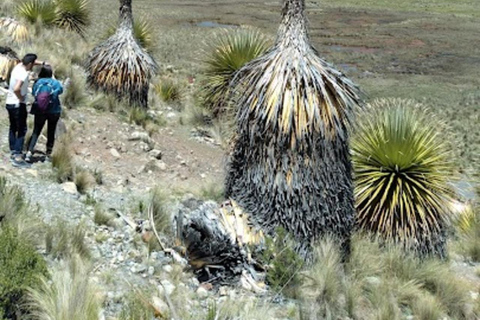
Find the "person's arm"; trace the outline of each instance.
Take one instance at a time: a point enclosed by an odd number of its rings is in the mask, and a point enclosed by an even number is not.
[[[24,82],[25,81],[19,80],[18,79],[15,85],[13,91],[19,100],[21,104],[22,103],[24,102],[24,98],[21,93],[21,89]]]
[[[61,94],[65,91],[64,90],[62,84],[57,80],[56,83],[57,81],[57,85],[58,91],[57,90],[59,96]]]
[[[36,60],[34,63],[34,65],[51,65],[46,61]]]

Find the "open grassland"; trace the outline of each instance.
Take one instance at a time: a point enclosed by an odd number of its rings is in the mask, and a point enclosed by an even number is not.
[[[460,157],[459,169],[467,172],[469,177],[477,176],[480,169],[480,132],[478,128],[480,109],[480,49],[477,45],[480,26],[480,8],[475,1],[436,0],[432,1],[399,1],[341,0],[332,2],[308,1],[307,6],[312,42],[323,57],[334,64],[357,82],[366,94],[367,99],[382,97],[393,97],[410,98],[422,102],[450,126],[455,137],[455,147]],[[153,54],[163,67],[172,66],[177,72],[170,76],[186,83],[188,77],[198,78],[202,70],[201,60],[205,46],[222,27],[246,25],[255,27],[274,37],[279,19],[280,1],[181,1],[135,0],[134,5],[135,16],[144,16],[152,22],[155,31]],[[103,36],[109,24],[116,20],[117,10],[117,0],[105,0],[95,4],[93,15],[94,24],[89,31],[89,45]]]

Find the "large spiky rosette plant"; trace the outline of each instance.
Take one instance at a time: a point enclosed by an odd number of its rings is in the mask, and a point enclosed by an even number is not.
[[[88,74],[87,81],[92,87],[128,100],[132,104],[147,108],[148,102],[148,93],[150,80],[156,71],[157,65],[153,59],[136,41],[133,34],[133,22],[131,0],[120,0],[120,19],[119,26],[115,34],[110,37],[94,49],[87,60],[86,67]]]
[[[352,140],[352,159],[355,171],[355,191],[357,211],[357,224],[363,230],[369,231],[387,241],[392,241],[416,252],[421,256],[432,254],[445,257],[445,230],[453,198],[449,182],[452,177],[452,157],[445,139],[441,134],[441,126],[435,118],[421,110],[419,105],[409,100],[392,99],[394,100],[377,100],[369,106],[368,111],[360,116],[356,132]]]
[[[243,206],[268,233],[280,226],[293,234],[299,242],[299,252],[308,255],[309,247],[314,241],[327,234],[335,235],[344,243],[344,248],[348,253],[349,239],[354,223],[354,205],[347,128],[351,119],[352,109],[360,103],[357,88],[350,80],[319,57],[309,42],[307,31],[304,0],[284,0],[283,17],[274,46],[263,55],[242,68],[232,83],[236,93],[234,97],[238,110],[236,134],[233,143],[233,150],[229,156],[226,184],[226,194]]]

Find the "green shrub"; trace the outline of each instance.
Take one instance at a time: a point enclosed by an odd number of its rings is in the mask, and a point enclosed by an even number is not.
[[[294,243],[283,228],[277,228],[274,238],[266,236],[265,239],[265,248],[261,253],[260,259],[263,264],[267,266],[266,281],[274,292],[282,293],[288,296],[295,296],[300,280],[300,272],[303,265],[303,260],[294,252]]]
[[[46,264],[42,257],[36,252],[33,246],[24,239],[20,238],[16,230],[7,226],[2,226],[0,230],[0,315],[4,312],[4,316],[9,317],[15,314],[19,307],[18,306],[24,297],[27,288],[34,286],[38,283],[38,276],[47,274]]]

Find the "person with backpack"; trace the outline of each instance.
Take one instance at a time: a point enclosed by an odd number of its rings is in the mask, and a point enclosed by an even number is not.
[[[9,83],[9,88],[6,99],[6,108],[8,112],[10,126],[9,127],[9,145],[11,154],[10,157],[13,166],[18,167],[27,167],[30,165],[24,161],[23,154],[23,148],[25,137],[27,130],[27,115],[26,100],[28,91],[29,79],[29,73],[32,69],[34,65],[45,65],[46,63],[37,60],[37,55],[30,53],[25,55],[20,63],[14,67],[11,73]]]
[[[46,152],[47,158],[49,158],[54,147],[56,127],[62,111],[59,95],[63,93],[63,88],[60,82],[53,78],[53,71],[50,66],[44,65],[39,73],[38,78],[33,87],[32,92],[35,100],[32,105],[31,112],[34,116],[34,127],[32,135],[28,144],[27,152],[25,160],[30,163],[32,162],[32,155],[36,144],[46,122],[48,123],[47,132],[47,137]]]

